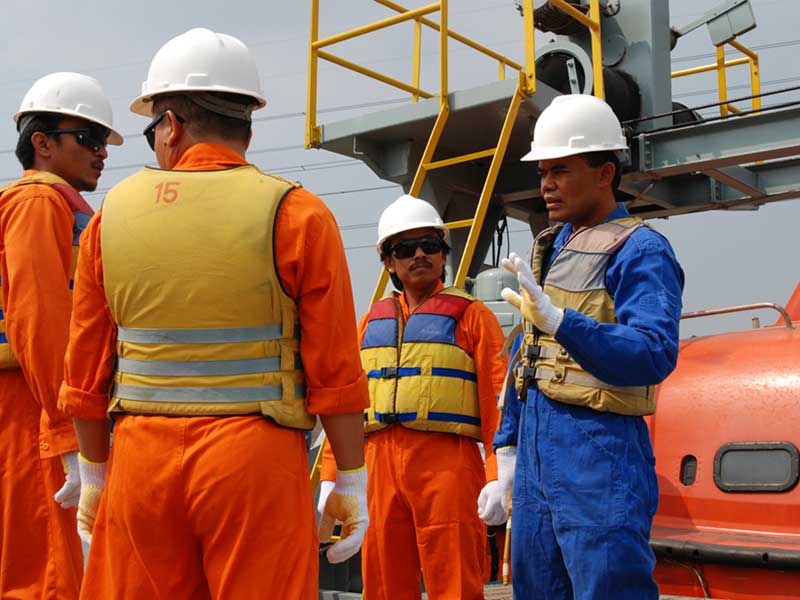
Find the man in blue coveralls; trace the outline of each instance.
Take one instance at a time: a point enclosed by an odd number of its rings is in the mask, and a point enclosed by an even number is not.
[[[537,120],[531,152],[522,159],[539,161],[542,194],[551,221],[560,223],[537,235],[530,264],[512,252],[502,265],[517,276],[521,294],[505,289],[502,296],[522,312],[524,329],[512,348],[513,381],[509,383],[504,415],[494,442],[500,477],[484,487],[479,500],[479,514],[489,525],[504,522],[513,486],[512,570],[515,598],[540,599],[612,600],[658,600],[658,590],[652,576],[655,559],[648,542],[658,496],[653,450],[643,416],[655,412],[654,387],[676,367],[683,273],[668,241],[614,200],[620,174],[617,152],[628,148],[618,120],[607,103],[592,96],[570,95],[556,98]]]

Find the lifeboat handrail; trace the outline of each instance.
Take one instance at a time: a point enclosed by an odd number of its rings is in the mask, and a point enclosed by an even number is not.
[[[767,302],[756,303],[741,305],[683,313],[680,319],[685,319],[739,312],[757,309],[774,309],[780,313],[788,329],[794,329],[791,318],[785,308],[775,303]]]

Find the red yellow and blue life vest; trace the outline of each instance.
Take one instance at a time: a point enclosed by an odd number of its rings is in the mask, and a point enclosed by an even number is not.
[[[367,325],[361,348],[361,360],[368,377],[371,404],[365,413],[365,429],[367,433],[378,431],[396,423],[414,430],[450,433],[481,439],[480,416],[475,363],[466,350],[458,345],[455,334],[456,325],[475,298],[456,288],[451,287],[443,290],[425,301],[404,321],[397,297],[389,297],[375,303],[368,314]]]
[[[590,407],[595,410],[627,415],[649,415],[655,411],[654,386],[628,387],[611,385],[594,377],[579,365],[556,340],[554,336],[541,332],[528,322],[523,321],[524,336],[516,372],[516,385],[521,398],[528,382],[535,380],[539,390],[549,398],[566,403]],[[602,323],[617,323],[613,299],[605,287],[605,274],[609,261],[634,232],[645,224],[638,217],[625,217],[604,222],[593,227],[576,231],[554,259],[541,285],[556,306],[570,308]],[[564,225],[559,225],[540,232],[533,243],[532,269],[537,281],[541,281],[552,242]]]
[[[73,279],[77,262],[77,254],[80,235],[87,225],[92,215],[92,210],[79,193],[63,179],[51,173],[42,171],[17,180],[0,188],[0,194],[17,187],[26,185],[41,184],[49,185],[61,195],[72,211],[74,218],[71,260],[69,278],[69,287],[72,291]],[[1,294],[0,297],[0,370],[14,369],[20,366],[6,335],[6,325]]]
[[[276,215],[282,199],[298,185],[263,173],[251,165],[219,171],[168,171],[146,168],[115,186],[104,201],[101,236],[105,294],[117,329],[117,360],[109,412],[186,416],[201,415],[216,416],[261,414],[286,427],[312,429],[316,420],[305,410],[305,378],[300,359],[300,332],[297,306],[283,289],[275,263],[273,235]]]

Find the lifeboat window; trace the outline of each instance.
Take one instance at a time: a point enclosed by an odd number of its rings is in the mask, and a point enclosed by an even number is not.
[[[691,455],[687,455],[682,458],[680,473],[680,481],[685,486],[689,486],[695,483],[697,468],[697,460],[695,456]]]
[[[787,442],[749,442],[727,444],[720,448],[715,457],[714,470],[715,483],[721,490],[729,492],[782,492],[792,488],[798,483],[798,451],[794,444]]]

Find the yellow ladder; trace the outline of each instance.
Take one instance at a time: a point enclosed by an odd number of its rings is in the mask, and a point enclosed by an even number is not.
[[[417,198],[429,171],[491,156],[492,158],[478,202],[474,217],[467,219],[445,223],[449,230],[466,227],[470,228],[467,240],[454,281],[454,286],[463,287],[496,182],[506,151],[511,132],[521,103],[533,90],[529,90],[529,85],[525,77],[521,75],[505,117],[497,145],[493,148],[436,161],[433,158],[450,113],[449,104],[445,98],[441,105],[439,113],[435,122],[408,193]],[[383,295],[388,279],[388,272],[383,268],[370,303],[377,302]]]

